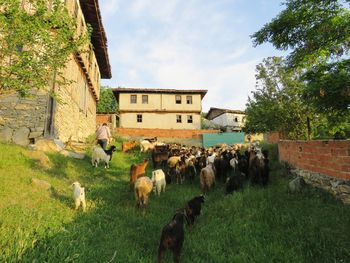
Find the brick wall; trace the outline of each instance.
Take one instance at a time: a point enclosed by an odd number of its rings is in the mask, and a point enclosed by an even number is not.
[[[342,179],[350,180],[350,140],[343,140],[335,141],[337,140],[321,141],[293,141],[283,140],[278,142],[279,156],[280,161],[284,161],[289,163],[297,168]]]
[[[271,132],[264,134],[264,139],[267,143],[274,144],[278,143],[279,140],[282,139],[280,133],[278,132]]]
[[[96,124],[110,123],[111,122],[111,118],[110,114],[96,114]]]
[[[174,129],[147,129],[127,128],[118,128],[114,129],[115,133],[119,135],[136,136],[152,137],[177,138],[195,138],[207,133],[217,133],[220,131],[218,130],[196,130]]]

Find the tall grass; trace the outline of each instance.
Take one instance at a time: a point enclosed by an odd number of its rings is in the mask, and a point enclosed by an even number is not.
[[[142,161],[147,155],[136,152],[124,154],[119,151],[114,155],[110,168],[106,170],[102,167],[92,168],[88,157],[83,160],[70,159],[56,154],[48,154],[52,168],[45,168],[25,155],[26,149],[14,145],[0,144],[0,262],[110,262],[156,262],[157,250],[162,227],[171,219],[176,209],[184,206],[186,201],[199,194],[199,183],[179,185],[173,184],[167,186],[166,192],[159,197],[151,194],[148,210],[145,214],[136,209],[134,195],[128,186],[128,176],[130,164]],[[224,187],[219,182],[213,191],[207,195],[202,212],[192,231],[186,229],[184,246],[182,253],[182,262],[350,262],[350,207],[344,205],[328,194],[316,189],[308,188],[301,194],[289,194],[287,190],[288,176],[276,160],[277,153],[275,148],[271,148],[272,167],[271,184],[265,188],[245,186],[244,190],[230,195],[224,195]],[[88,209],[86,213],[73,210],[72,190],[69,186],[77,179],[87,190]],[[47,191],[32,185],[30,180],[34,177],[45,180],[51,183],[53,190]],[[166,262],[173,262],[170,253],[166,256]],[[150,166],[147,171],[148,176],[152,170]]]

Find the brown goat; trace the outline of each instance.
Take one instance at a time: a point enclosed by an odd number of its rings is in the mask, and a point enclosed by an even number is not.
[[[136,141],[133,141],[129,142],[123,142],[122,145],[122,152],[124,152],[124,153],[134,148],[137,144],[137,142]]]
[[[146,176],[142,176],[137,179],[135,183],[135,189],[134,187],[135,197],[137,202],[137,206],[140,208],[146,208],[148,200],[148,197],[153,188],[153,184],[152,180],[148,177]]]
[[[201,170],[200,175],[200,184],[202,193],[206,193],[210,191],[211,189],[215,184],[215,173],[211,164],[210,164]]]
[[[144,163],[136,164],[132,164],[130,168],[130,187],[132,188],[138,178],[145,175],[145,171],[149,161],[147,160],[149,159],[146,159],[142,162]]]

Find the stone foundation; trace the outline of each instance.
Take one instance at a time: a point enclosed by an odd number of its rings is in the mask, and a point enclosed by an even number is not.
[[[45,92],[40,92],[32,91],[29,97],[21,98],[17,93],[4,95],[0,95],[0,140],[21,145],[28,145],[30,141],[43,136],[46,123],[48,96]]]
[[[324,189],[325,190],[333,195],[338,199],[340,199],[343,203],[348,204],[350,204],[350,181],[347,181],[317,173],[312,173],[314,172],[307,171],[300,169],[295,169],[291,172],[297,176],[301,176],[305,181],[305,182],[318,188]]]

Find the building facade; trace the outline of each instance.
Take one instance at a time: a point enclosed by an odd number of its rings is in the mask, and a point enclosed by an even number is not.
[[[244,126],[245,122],[245,114],[243,111],[237,110],[231,110],[227,109],[215,108],[211,107],[209,111],[206,116],[206,120],[207,119],[213,122],[214,124],[219,126],[225,129],[225,131],[231,132],[232,131],[236,132],[240,132]]]
[[[201,128],[201,112],[202,108],[201,103],[203,98],[207,92],[207,90],[186,90],[164,89],[148,89],[126,88],[117,88],[113,90],[119,106],[119,127],[124,128],[137,128],[160,129],[186,129],[193,130]]]
[[[92,30],[91,42],[88,47],[88,52],[84,52],[80,54],[71,54],[63,74],[70,81],[70,85],[62,86],[50,83],[47,91],[33,89],[29,97],[21,97],[16,94],[12,94],[0,95],[0,139],[4,141],[25,145],[33,143],[38,139],[42,137],[57,138],[65,142],[69,140],[78,141],[84,141],[87,137],[95,132],[96,126],[96,105],[99,98],[100,90],[100,78],[111,78],[111,71],[108,57],[107,46],[107,41],[100,14],[98,0],[65,0],[69,13],[76,18],[78,33],[87,30],[87,23],[92,26]],[[49,91],[54,91],[57,96],[56,99],[49,95]]]

